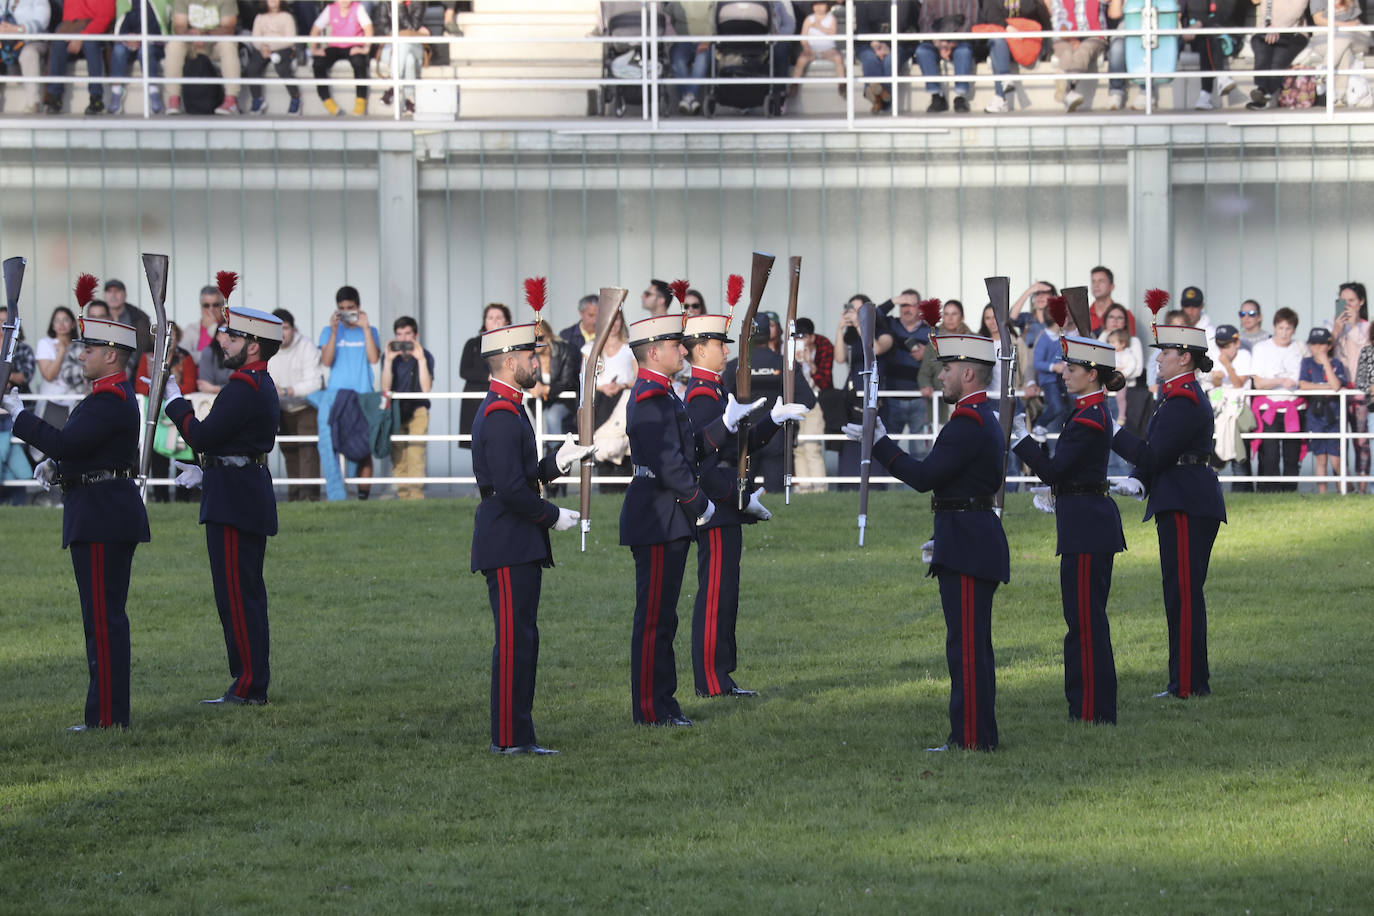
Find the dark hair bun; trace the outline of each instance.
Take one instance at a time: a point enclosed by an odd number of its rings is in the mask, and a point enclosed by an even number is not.
[[[1105,382],[1105,386],[1108,391],[1114,392],[1122,390],[1125,387],[1126,381],[1122,373],[1118,370],[1113,369]]]
[[[1197,370],[1206,373],[1211,372],[1214,366],[1212,359],[1204,353],[1200,353],[1194,352],[1194,359]]]

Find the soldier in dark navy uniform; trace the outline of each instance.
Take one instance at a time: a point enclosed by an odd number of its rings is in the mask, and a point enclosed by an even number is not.
[[[945,402],[955,406],[925,460],[913,459],[888,437],[879,419],[872,456],[893,475],[918,491],[933,491],[931,504],[934,515],[933,555],[929,575],[937,577],[947,629],[946,653],[951,679],[950,717],[951,729],[946,745],[931,750],[944,750],[949,747],[988,750],[997,748],[994,659],[990,630],[992,599],[999,583],[1009,582],[1009,551],[1000,518],[994,510],[994,496],[1003,483],[1004,449],[1001,427],[986,395],[996,355],[993,342],[986,338],[960,334],[930,335],[942,367],[939,378]],[[856,442],[863,432],[860,424],[846,424],[845,435]]]
[[[83,375],[93,381],[92,392],[73,409],[64,427],[58,430],[24,408],[13,390],[4,396],[4,410],[14,418],[13,435],[49,455],[35,474],[46,484],[60,483],[64,494],[62,546],[70,550],[81,605],[89,674],[84,724],[70,727],[71,731],[130,725],[130,638],[126,604],[132,562],[137,544],[150,541],[147,515],[135,481],[140,413],[125,367],[138,342],[134,327],[104,319],[83,318],[80,323]]]
[[[1214,448],[1214,416],[1210,402],[1197,381],[1196,371],[1211,372],[1212,362],[1206,354],[1207,338],[1203,328],[1155,325],[1155,348],[1159,349],[1160,398],[1143,440],[1124,429],[1117,429],[1112,441],[1113,450],[1135,466],[1115,491],[1138,497],[1148,495],[1144,520],[1155,519],[1161,560],[1163,591],[1169,638],[1169,683],[1157,696],[1183,698],[1210,695],[1206,610],[1204,588],[1212,547],[1226,513],[1219,481],[1209,462]]]
[[[746,509],[738,510],[737,449],[733,442],[703,460],[700,470],[701,486],[717,509],[708,521],[700,526],[697,533],[698,587],[692,622],[692,655],[696,694],[706,697],[725,695],[754,696],[758,692],[740,688],[730,676],[737,664],[736,633],[743,526],[772,517],[760,500],[760,491],[753,488]],[[684,401],[694,429],[705,429],[722,416],[730,395],[719,375],[728,355],[728,316],[700,315],[686,319],[683,338],[692,364]],[[748,430],[751,455],[780,439],[775,435],[787,420],[799,420],[810,408],[797,404],[784,405],[779,393],[768,416],[753,423]],[[799,390],[811,393],[804,380]]]
[[[559,752],[538,745],[532,719],[539,644],[537,617],[543,569],[554,566],[548,531],[574,528],[580,513],[561,508],[542,498],[540,484],[556,480],[595,448],[574,445],[571,434],[557,452],[540,460],[535,434],[523,404],[523,395],[541,379],[537,347],[548,345],[536,338],[536,324],[525,324],[484,332],[480,348],[490,371],[489,391],[476,413],[472,428],[473,469],[482,497],[475,514],[470,570],[483,573],[487,581],[496,637],[491,658],[491,753],[549,755]]]
[[[763,401],[741,406],[729,395],[722,415],[702,430],[695,429],[681,400],[673,390],[671,379],[683,367],[683,316],[673,314],[642,320],[629,326],[629,341],[640,369],[627,410],[627,430],[635,471],[624,500],[620,520],[620,544],[631,548],[636,568],[636,598],[631,651],[632,720],[638,724],[691,726],[675,698],[676,672],[673,642],[677,627],[677,605],[688,551],[700,525],[710,521],[717,508],[705,493],[699,478],[702,459],[727,444],[740,419]]]
[[[750,368],[752,396],[765,398],[765,403],[774,403],[783,393],[784,356],[769,347],[770,321],[766,315],[758,314],[752,330]],[[789,445],[790,434],[772,436],[757,450],[751,445],[751,471],[753,480],[762,479],[764,493],[781,493],[784,487],[784,451]],[[799,363],[794,368],[796,398],[809,410],[815,403],[815,397]],[[721,380],[726,391],[737,395],[738,359],[732,359],[725,364]]]
[[[1112,423],[1106,404],[1107,393],[1123,389],[1124,378],[1115,368],[1114,347],[1088,338],[1066,335],[1059,340],[1065,363],[1064,384],[1075,400],[1071,415],[1057,441],[1052,458],[1045,446],[1026,435],[1024,413],[1014,418],[1015,454],[1051,487],[1056,524],[1063,611],[1068,630],[1064,642],[1064,683],[1070,719],[1113,724],[1117,721],[1117,678],[1106,610],[1115,554],[1126,549],[1119,510],[1108,494],[1107,465],[1111,452]]]
[[[166,414],[199,457],[200,467],[190,466],[176,480],[183,486],[202,485],[200,520],[205,526],[214,593],[224,635],[232,683],[221,697],[200,701],[208,705],[266,705],[270,678],[268,600],[263,574],[267,537],[277,534],[276,502],[266,456],[273,448],[279,419],[278,391],[267,370],[267,362],[280,349],[282,321],[260,310],[225,305],[223,319],[228,334],[223,365],[234,370],[204,420],[196,420],[191,404],[182,398],[174,380],[168,380]]]

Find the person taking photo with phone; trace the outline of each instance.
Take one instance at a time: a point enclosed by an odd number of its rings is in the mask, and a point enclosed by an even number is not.
[[[381,385],[383,390],[393,393],[427,393],[431,391],[435,364],[434,356],[420,344],[416,319],[401,315],[393,324],[394,338],[388,342],[382,362]],[[398,401],[400,422],[397,432],[393,435],[391,451],[394,477],[420,478],[425,476],[426,446],[424,442],[397,440],[396,436],[421,436],[427,434],[430,402],[426,399],[403,398]],[[397,485],[397,499],[423,499],[422,484]]]
[[[367,313],[360,308],[360,294],[355,287],[344,285],[336,293],[336,310],[331,314],[328,326],[322,330],[319,340],[321,364],[330,370],[326,386],[327,391],[351,390],[360,394],[371,392],[373,388],[372,366],[380,361],[380,341],[378,332],[370,323]],[[374,476],[371,455],[356,464],[356,476],[366,478]],[[370,485],[360,485],[358,489],[359,499],[366,499],[370,494]]]

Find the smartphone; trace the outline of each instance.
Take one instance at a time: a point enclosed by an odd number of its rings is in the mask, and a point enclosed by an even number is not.
[[[344,310],[340,309],[338,313],[342,322],[352,325],[357,323],[358,319],[358,310]]]
[[[394,341],[389,344],[389,349],[394,352],[408,352],[413,351],[414,347],[413,342],[407,341]]]
[[[1340,317],[1345,311],[1347,306],[1344,299],[1339,297],[1335,299],[1335,317]]]

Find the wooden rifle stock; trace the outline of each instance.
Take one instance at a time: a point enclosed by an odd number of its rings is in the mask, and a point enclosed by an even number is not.
[[[3,337],[0,337],[0,374],[0,395],[8,388],[14,354],[22,322],[18,310],[18,305],[27,259],[22,257],[13,257],[5,260],[3,264],[3,271],[6,290],[8,313],[8,323],[3,326]]]
[[[984,279],[999,336],[1000,350],[998,357],[1001,369],[999,408],[999,419],[1003,434],[1003,465],[1002,482],[994,498],[994,504],[1000,513],[1004,503],[1005,493],[1006,459],[1015,409],[1015,404],[1012,396],[1013,382],[1014,354],[1010,324],[1009,305],[1010,301],[1009,277],[990,277]]]
[[[583,367],[583,374],[578,411],[579,445],[592,446],[595,430],[595,418],[594,405],[599,364],[613,319],[620,311],[628,292],[626,288],[610,287],[601,289],[593,342]],[[581,551],[586,551],[586,537],[590,529],[591,481],[595,460],[591,454],[582,460],[580,471],[580,513]]]
[[[773,255],[755,251],[753,255],[749,304],[740,328],[740,352],[737,366],[736,385],[736,397],[739,403],[746,404],[752,400],[752,340],[755,318],[775,259]],[[738,462],[737,485],[737,508],[742,511],[748,503],[751,474],[749,464],[749,418],[746,414],[740,421],[736,431]]]
[[[784,328],[783,403],[795,403],[796,395],[795,375],[796,363],[796,316],[799,295],[801,256],[792,256],[789,260],[789,293],[787,313]],[[785,504],[790,505],[790,496],[794,471],[794,452],[793,431],[796,427],[789,421],[781,431],[784,438],[784,482]]]

